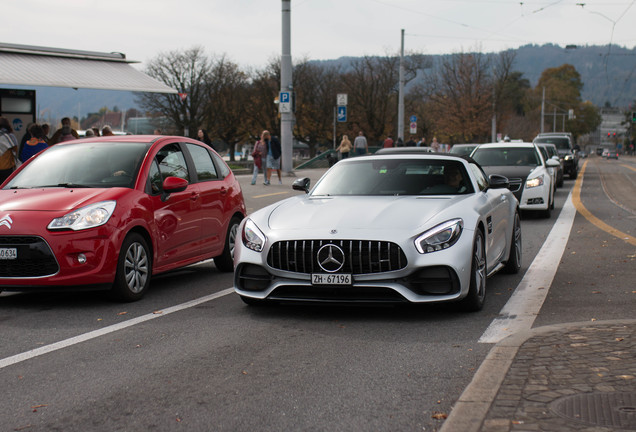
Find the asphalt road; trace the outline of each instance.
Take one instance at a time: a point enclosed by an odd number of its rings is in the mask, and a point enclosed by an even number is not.
[[[542,246],[576,182],[567,179],[563,188],[557,190],[555,211],[550,219],[523,217],[523,268],[519,275],[498,274],[488,280],[488,298],[484,310],[471,314],[459,313],[451,304],[419,307],[248,307],[231,291],[232,275],[219,273],[211,262],[155,278],[146,299],[132,304],[113,303],[101,293],[27,294],[0,294],[0,390],[0,431],[127,431],[368,430],[437,430],[492,346],[477,341],[507,302]],[[635,236],[636,207],[633,200],[636,171],[636,159],[612,161],[589,158],[582,180],[579,203],[615,230],[611,233],[578,212],[557,272],[534,325],[611,318],[633,318],[636,245],[628,241]],[[257,185],[249,185],[250,176],[240,176],[249,212],[296,193],[289,188],[293,178],[283,177],[283,185],[262,186],[262,174]],[[315,181],[323,171],[311,170],[305,173]],[[626,194],[622,188],[625,182],[632,185]]]

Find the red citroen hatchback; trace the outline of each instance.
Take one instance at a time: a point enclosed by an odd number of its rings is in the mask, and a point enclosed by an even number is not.
[[[0,188],[0,290],[61,289],[111,289],[120,300],[135,301],[145,294],[153,275],[212,258],[220,271],[232,271],[234,245],[239,224],[246,214],[242,191],[232,172],[218,154],[201,142],[182,137],[150,136],[119,136],[86,139],[58,144],[45,150],[22,165]]]

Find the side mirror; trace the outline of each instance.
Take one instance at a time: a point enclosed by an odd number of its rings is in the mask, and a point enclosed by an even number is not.
[[[310,179],[308,178],[302,178],[295,180],[292,185],[293,190],[304,191],[302,192],[308,193],[310,186]]]
[[[546,161],[546,166],[549,167],[558,167],[560,166],[560,162],[551,158]]]
[[[494,189],[505,188],[509,188],[509,181],[507,177],[501,175],[493,174],[489,176],[489,187]]]
[[[161,196],[161,201],[163,202],[167,201],[171,193],[182,192],[187,188],[188,184],[187,180],[176,177],[167,177],[164,181],[162,185],[163,189]]]
[[[188,181],[184,179],[176,177],[167,177],[163,183],[163,190],[167,193],[183,192],[188,186]]]

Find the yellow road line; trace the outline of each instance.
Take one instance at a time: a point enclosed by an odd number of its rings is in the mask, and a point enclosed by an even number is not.
[[[259,195],[253,196],[253,198],[258,198],[274,196],[279,195],[285,195],[290,193],[288,192],[276,192],[278,193],[274,193]]]
[[[586,218],[591,223],[600,229],[618,238],[623,240],[632,245],[636,246],[636,238],[620,231],[607,224],[592,214],[582,203],[580,196],[584,175],[588,162],[589,161],[585,161],[574,186],[572,194],[572,200],[578,212]]]
[[[621,166],[627,168],[631,170],[636,171],[636,168],[629,165],[621,164]]]

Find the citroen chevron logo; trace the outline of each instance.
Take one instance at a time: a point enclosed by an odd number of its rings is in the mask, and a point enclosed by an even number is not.
[[[7,215],[1,218],[0,219],[0,226],[5,226],[9,229],[11,229],[13,221],[10,216],[11,215]]]

